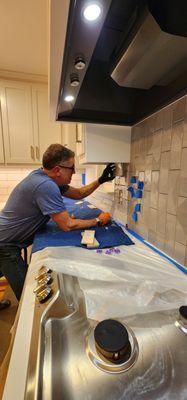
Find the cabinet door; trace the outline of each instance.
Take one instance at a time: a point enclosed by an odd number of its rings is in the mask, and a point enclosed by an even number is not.
[[[0,113],[0,163],[3,164],[4,164],[4,149],[3,140],[2,127],[1,112]]]
[[[35,159],[34,153],[34,149],[32,117],[31,88],[30,84],[8,81],[1,81],[1,98],[2,120],[4,138],[5,152],[5,159],[6,163],[33,163]]]
[[[76,144],[76,124],[74,123],[62,123],[62,142],[64,146],[69,148],[70,149],[75,152]]]
[[[80,124],[76,124],[76,155],[79,157],[84,155],[85,153],[85,129],[84,124],[82,124],[78,123]]]
[[[50,121],[49,113],[48,98],[47,85],[32,85],[33,109],[33,115],[34,135],[36,162],[41,163],[43,154],[49,145],[55,143],[62,143],[61,124],[57,122]]]

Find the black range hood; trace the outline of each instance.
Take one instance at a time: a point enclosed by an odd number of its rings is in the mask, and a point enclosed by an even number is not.
[[[108,124],[132,125],[185,94],[187,90],[187,0],[96,0],[102,7],[102,15],[98,22],[90,24],[83,19],[82,10],[88,2],[87,0],[71,0],[70,5],[64,57],[62,64],[62,72],[57,115],[57,121],[71,121],[90,122]],[[64,98],[70,94],[75,98],[68,104]],[[75,68],[82,66],[86,66],[82,69]]]

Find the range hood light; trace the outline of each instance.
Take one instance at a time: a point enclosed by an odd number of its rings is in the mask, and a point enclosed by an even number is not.
[[[82,56],[78,56],[75,60],[75,64],[74,65],[76,69],[80,70],[84,69],[86,64],[84,58]]]
[[[74,100],[74,96],[70,95],[67,95],[64,100],[67,102],[70,102]]]
[[[71,74],[70,77],[70,85],[74,87],[80,86],[79,85],[80,83],[79,78],[77,74]]]
[[[86,20],[90,22],[92,22],[98,19],[101,14],[101,6],[99,4],[95,3],[88,3],[90,4],[86,5],[83,11],[83,15]]]

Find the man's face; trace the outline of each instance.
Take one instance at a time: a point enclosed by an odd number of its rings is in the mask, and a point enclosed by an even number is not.
[[[55,177],[55,182],[60,186],[64,184],[69,184],[71,181],[72,176],[75,172],[75,161],[74,157],[73,157],[68,160],[64,162],[60,162],[57,166],[54,167]]]

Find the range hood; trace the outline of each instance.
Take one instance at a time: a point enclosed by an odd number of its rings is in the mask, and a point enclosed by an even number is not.
[[[56,107],[55,112],[55,119],[59,121],[71,121],[90,122],[108,124],[132,125],[187,93],[187,0],[96,0],[97,5],[101,6],[102,13],[98,21],[90,23],[84,20],[83,11],[90,0],[70,0],[67,5],[67,0],[66,4],[67,24],[63,55],[61,61],[61,75],[59,81]],[[56,36],[51,42],[52,49],[60,43]],[[69,95],[73,97],[69,103],[65,99]],[[55,8],[55,0],[51,1],[51,7]]]

